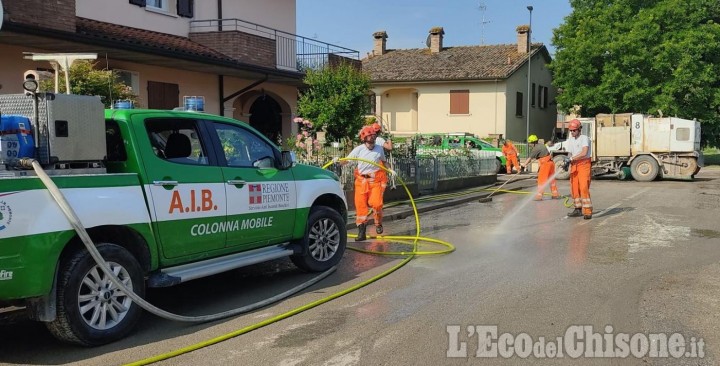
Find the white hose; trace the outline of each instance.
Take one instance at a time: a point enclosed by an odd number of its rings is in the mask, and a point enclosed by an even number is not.
[[[336,270],[336,265],[311,280],[272,297],[250,305],[215,314],[200,316],[186,316],[174,314],[154,306],[125,286],[110,269],[107,263],[98,251],[95,245],[74,211],[67,201],[62,193],[36,160],[24,159],[20,164],[26,166],[31,165],[37,175],[44,184],[84,244],[89,253],[101,269],[110,279],[112,283],[120,289],[142,308],[151,313],[163,318],[176,321],[197,323],[212,321],[248,312],[288,297],[320,281]]]

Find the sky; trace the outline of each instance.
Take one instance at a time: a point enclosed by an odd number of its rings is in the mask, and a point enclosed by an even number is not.
[[[444,47],[490,44],[513,44],[517,43],[516,26],[530,23],[530,12],[526,6],[533,6],[532,17],[532,42],[545,44],[552,56],[554,49],[551,44],[553,29],[560,25],[571,11],[569,0],[296,0],[297,12],[297,35],[359,51],[362,59],[373,47],[373,32],[384,30],[388,35],[386,47],[390,49],[424,48],[428,31],[435,26],[443,27],[445,32],[443,43]]]

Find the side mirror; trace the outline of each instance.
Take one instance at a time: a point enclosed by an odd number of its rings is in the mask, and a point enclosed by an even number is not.
[[[288,169],[295,165],[296,159],[296,157],[294,152],[288,151],[287,150],[281,152],[281,169]]]

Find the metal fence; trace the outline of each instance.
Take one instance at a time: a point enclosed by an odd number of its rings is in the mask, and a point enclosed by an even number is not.
[[[392,168],[405,183],[417,184],[419,191],[428,192],[436,190],[438,186],[438,182],[447,179],[461,178],[495,174],[496,161],[493,153],[479,156],[420,156],[413,158],[404,157],[396,158],[389,155],[389,162]],[[330,166],[329,168],[337,174],[346,190],[351,188],[354,182],[353,170],[356,164],[352,163],[344,166]],[[326,156],[346,156],[336,153],[336,155],[327,155],[323,158],[319,158],[301,161],[301,163],[319,166],[326,164],[331,159]]]

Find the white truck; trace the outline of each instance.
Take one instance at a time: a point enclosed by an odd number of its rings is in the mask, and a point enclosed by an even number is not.
[[[588,136],[591,141],[592,165],[593,176],[597,176],[614,174],[622,180],[630,176],[637,181],[650,181],[661,178],[681,179],[692,180],[703,165],[703,158],[700,147],[701,126],[699,121],[672,117],[654,117],[641,114],[625,113],[623,114],[599,114],[594,118],[579,118],[582,125],[581,133]],[[563,156],[567,154],[563,141],[550,147],[556,167],[561,172],[557,175],[557,179],[569,179],[569,173],[562,170]]]

